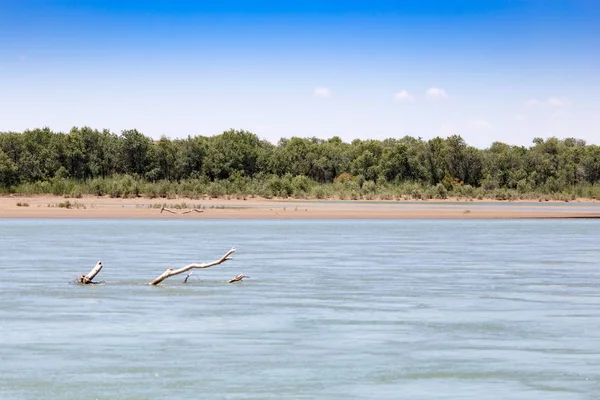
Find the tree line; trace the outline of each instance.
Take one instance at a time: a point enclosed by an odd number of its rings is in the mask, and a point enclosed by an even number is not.
[[[355,140],[347,144],[338,137],[326,139],[293,137],[284,138],[273,144],[248,131],[232,129],[215,136],[190,136],[184,139],[170,139],[164,136],[157,141],[135,130],[125,130],[120,134],[83,127],[71,129],[69,133],[55,132],[47,128],[0,133],[0,186],[3,192],[18,192],[20,188],[36,186],[41,193],[58,181],[69,182],[65,189],[72,189],[75,185],[93,181],[104,182],[125,177],[131,181],[145,184],[199,182],[205,188],[216,183],[239,183],[266,182],[265,190],[273,195],[292,195],[296,190],[309,193],[311,187],[343,186],[361,193],[366,191],[376,192],[377,188],[412,185],[426,191],[431,187],[432,193],[475,190],[523,193],[574,193],[583,188],[595,188],[600,182],[600,147],[575,138],[535,138],[531,146],[517,146],[496,142],[486,149],[479,149],[469,145],[458,135],[427,140],[407,136],[382,140]],[[285,189],[286,182],[290,182],[291,190]]]

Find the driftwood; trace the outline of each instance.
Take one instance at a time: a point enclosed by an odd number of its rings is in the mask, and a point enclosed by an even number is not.
[[[93,282],[93,280],[97,274],[101,271],[103,265],[101,261],[98,261],[98,262],[94,268],[86,275],[81,275],[79,282],[83,284],[96,284],[99,282]]]
[[[244,278],[249,278],[248,276],[241,274],[237,276],[236,277],[229,280],[228,283],[232,283],[240,281]]]
[[[194,212],[201,213],[205,211],[201,210],[195,208],[190,210],[182,211],[178,211],[172,210],[167,208],[163,205],[160,212],[161,213],[164,211],[174,214],[188,214],[192,212]]]
[[[235,251],[234,247],[224,255],[220,259],[207,263],[202,264],[194,263],[178,269],[169,268],[158,277],[149,283],[151,285],[156,285],[160,283],[164,280],[170,277],[195,269],[201,269],[210,267],[216,265],[218,265],[224,262],[233,259],[230,257]]]
[[[219,259],[206,263],[194,263],[178,269],[169,268],[158,277],[149,283],[151,285],[157,285],[166,279],[172,276],[188,272],[184,280],[186,284],[194,269],[199,269],[208,268],[215,265],[218,265],[232,259],[232,255],[236,250],[233,248]],[[93,284],[104,283],[102,282],[94,282],[93,280],[99,273],[102,269],[103,265],[101,261],[99,261],[87,275],[81,275],[78,280],[78,283],[85,284]],[[241,274],[227,281],[231,283],[237,282],[249,277],[243,274]]]

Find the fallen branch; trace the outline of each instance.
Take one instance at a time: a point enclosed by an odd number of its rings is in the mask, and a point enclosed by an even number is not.
[[[237,276],[236,277],[229,280],[228,283],[233,283],[239,281],[240,281],[244,278],[249,278],[248,276],[241,274]]]
[[[210,267],[216,265],[218,265],[224,262],[233,259],[230,257],[235,251],[234,247],[219,259],[208,263],[200,264],[190,264],[184,267],[177,269],[169,268],[158,277],[149,283],[151,285],[156,285],[160,283],[164,280],[170,277],[189,271],[193,269],[201,269]]]
[[[99,282],[93,282],[93,280],[97,274],[101,271],[103,265],[101,261],[98,261],[98,262],[94,268],[86,275],[81,275],[79,282],[83,284],[96,284]]]
[[[164,211],[174,214],[178,214],[182,215],[183,214],[187,214],[193,212],[201,213],[204,212],[203,210],[195,209],[183,211],[178,211],[172,210],[167,208],[163,205],[160,212],[162,213]]]

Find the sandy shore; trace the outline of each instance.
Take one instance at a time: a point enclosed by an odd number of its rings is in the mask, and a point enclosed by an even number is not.
[[[150,199],[146,198],[124,199],[114,199],[106,197],[85,197],[78,199],[69,199],[51,196],[1,196],[0,201],[0,218],[119,218],[172,219],[511,219],[534,218],[600,218],[600,203],[579,201],[567,203],[510,202],[488,201],[458,201],[454,199],[443,201],[396,202],[388,201],[316,201],[253,199],[241,200],[209,199]],[[161,211],[162,203],[175,212]],[[71,208],[64,208],[68,200]]]

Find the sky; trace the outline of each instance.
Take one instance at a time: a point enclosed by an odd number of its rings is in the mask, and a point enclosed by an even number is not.
[[[484,149],[496,141],[529,147],[535,137],[576,137],[600,145],[600,0],[344,0],[287,0],[156,1],[152,0],[0,0],[0,131],[21,131],[45,126],[60,132],[84,126],[116,132],[134,128],[154,138],[218,134],[227,129],[245,129],[275,143],[282,137],[341,137],[344,141],[410,136],[426,138],[459,134],[470,144]]]

